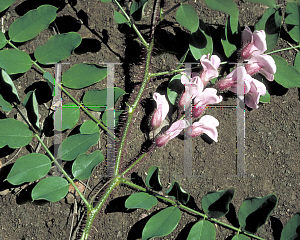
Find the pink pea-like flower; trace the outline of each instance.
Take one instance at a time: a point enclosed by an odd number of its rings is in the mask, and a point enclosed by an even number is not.
[[[249,91],[245,96],[245,104],[249,107],[257,110],[259,101],[260,96],[265,95],[266,93],[266,89],[265,85],[261,82],[253,78],[250,84],[251,86]]]
[[[217,70],[219,66],[221,61],[219,57],[216,55],[212,55],[209,61],[209,56],[210,54],[206,55],[208,56],[204,55],[200,58],[200,62],[203,68],[203,70],[200,76],[201,81],[202,81],[204,86],[212,79],[218,77],[218,72]]]
[[[268,79],[266,80],[273,81],[274,79],[274,75],[276,71],[276,65],[274,60],[271,56],[264,54],[262,55],[256,55],[252,56],[249,62],[245,67],[248,74],[251,75],[255,74],[256,73],[260,73],[266,77]]]
[[[174,138],[179,135],[182,130],[188,127],[188,125],[187,121],[183,120],[179,120],[175,122],[174,122],[168,130],[163,134],[158,137],[157,136],[156,142],[157,146],[161,147],[162,146],[166,145],[168,142]]]
[[[151,122],[151,126],[155,129],[159,127],[164,119],[165,119],[169,111],[169,105],[166,99],[165,95],[162,95],[158,93],[154,93],[153,96],[154,100],[156,101],[157,107],[157,108],[154,113]]]
[[[263,53],[267,50],[266,35],[264,30],[257,31],[251,32],[250,28],[246,26],[246,27],[242,33],[242,43],[244,47],[243,48],[241,52],[241,56],[243,59],[247,59],[254,55],[259,55]]]
[[[222,96],[218,96],[217,94],[217,90],[213,88],[207,88],[203,91],[198,93],[195,99],[194,98],[194,103],[195,105],[192,111],[193,115],[193,117],[198,118],[202,114],[205,109],[206,105],[210,104],[214,104],[219,103],[223,100]]]
[[[186,132],[192,137],[198,136],[204,133],[208,135],[210,138],[216,142],[218,142],[217,137],[218,139],[218,133],[216,127],[219,126],[219,121],[215,118],[214,117],[209,115],[205,115],[198,121],[193,123],[191,127],[190,126],[191,130]]]

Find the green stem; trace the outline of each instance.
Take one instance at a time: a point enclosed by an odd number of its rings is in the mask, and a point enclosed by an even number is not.
[[[104,126],[101,122],[101,121],[96,118],[81,104],[63,87],[61,85],[61,90],[75,103],[92,119],[99,125],[100,125],[102,129],[103,129],[111,136],[115,139],[116,139],[114,134],[107,129],[108,128]]]
[[[135,25],[128,15],[126,13],[122,7],[118,2],[117,0],[114,0],[115,2],[121,10],[127,20],[128,21],[129,21],[135,31],[141,40],[144,46],[147,47],[148,45],[148,44],[139,31],[136,27]]]
[[[276,50],[271,52],[265,53],[263,54],[270,54],[278,52],[292,49],[299,48],[300,46],[299,44],[298,46],[290,47],[282,49]]]
[[[90,230],[93,222],[96,216],[111,193],[115,187],[117,187],[119,184],[119,178],[117,177],[114,179],[113,179],[104,195],[102,197],[100,201],[95,208],[88,212],[87,222],[85,228],[81,237],[81,240],[87,240],[89,235]]]
[[[148,154],[146,153],[143,154],[133,163],[122,173],[120,174],[123,176],[128,172],[137,164]]]
[[[171,200],[158,194],[155,194],[155,198],[156,197],[172,204],[179,207],[180,208],[192,213],[200,216],[204,218],[206,218],[206,215],[199,212],[181,204],[178,205],[177,201]],[[252,234],[246,233],[247,232],[242,232],[240,228],[237,228],[228,224],[222,222],[218,220],[213,218],[209,218],[208,220],[212,222],[218,223],[218,224],[241,233],[250,237],[261,240],[266,240],[264,239],[259,237]],[[119,181],[124,184],[128,185],[144,192],[148,191],[146,189],[124,179],[125,178],[120,178]]]
[[[172,74],[180,72],[183,72],[187,69],[178,69],[176,70],[168,71],[156,73],[153,73],[149,74],[150,79],[151,77],[155,77],[163,75]]]
[[[92,209],[92,205],[89,203],[88,202],[84,196],[77,187],[74,182],[68,175],[58,162],[54,157],[47,147],[43,142],[38,135],[39,134],[36,134],[34,135],[45,149],[46,151],[50,157],[54,162],[62,173],[64,174],[67,179],[72,185],[85,204],[88,210],[91,211]]]

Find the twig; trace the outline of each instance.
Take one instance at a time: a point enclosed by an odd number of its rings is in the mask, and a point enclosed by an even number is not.
[[[20,148],[17,152],[8,162],[4,163],[1,167],[3,167],[7,165],[18,155],[22,148]]]

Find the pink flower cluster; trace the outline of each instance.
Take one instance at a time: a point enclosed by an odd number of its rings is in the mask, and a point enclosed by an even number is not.
[[[241,61],[247,61],[247,64],[244,66],[240,66],[236,68],[222,80],[218,82],[218,88],[221,90],[229,90],[233,92],[237,93],[237,80],[243,80],[244,82],[245,103],[248,107],[258,109],[259,97],[266,94],[266,88],[264,84],[250,76],[256,73],[260,73],[266,77],[270,81],[274,81],[274,75],[276,71],[276,66],[275,62],[271,56],[263,54],[267,49],[266,36],[263,30],[251,32],[251,31],[247,26],[242,33],[242,38],[243,48],[241,52]]]
[[[198,118],[204,111],[206,105],[222,102],[222,97],[217,95],[217,90],[212,88],[204,88],[208,81],[218,76],[217,68],[220,66],[220,60],[218,56],[212,55],[209,61],[209,55],[201,57],[200,62],[203,68],[203,70],[200,76],[195,76],[190,80],[184,73],[181,77],[181,82],[185,87],[185,91],[179,101],[179,106],[183,107],[188,104],[193,100],[194,102],[193,112],[193,117]],[[186,120],[179,120],[173,123],[167,131],[156,139],[156,143],[159,147],[165,145],[172,139],[179,135],[182,130],[186,129],[189,136],[193,137],[201,135],[203,133],[207,134],[210,138],[217,142],[218,133],[216,128],[219,124],[218,120],[212,116],[208,115],[202,117],[199,121],[195,122],[190,127]],[[169,107],[165,96],[158,93],[154,93],[154,99],[157,103],[157,107],[151,120],[151,124],[154,129],[158,128],[167,115]]]

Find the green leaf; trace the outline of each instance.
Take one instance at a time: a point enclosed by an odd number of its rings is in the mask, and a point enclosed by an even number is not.
[[[277,44],[280,32],[282,19],[282,13],[280,8],[276,9],[272,8],[268,8],[265,12],[263,16],[255,25],[255,30],[264,30],[266,34],[267,50],[268,51],[272,50]]]
[[[205,220],[200,220],[202,221],[199,221],[195,224],[194,224],[189,233],[187,240],[207,240],[216,239],[216,233],[214,225],[210,222]]]
[[[106,3],[111,2],[111,0],[101,0],[101,2]]]
[[[241,205],[239,210],[238,217],[239,224],[242,229],[249,233],[253,233],[257,232],[258,228],[264,224],[276,206],[278,201],[276,195],[272,194],[264,197],[253,197],[245,199]]]
[[[187,29],[192,32],[196,32],[199,26],[199,22],[197,14],[195,10],[191,5],[187,4],[183,4],[177,9],[176,14],[176,21]]]
[[[52,94],[52,96],[55,96],[54,88],[55,84],[55,79],[49,72],[45,72],[43,75],[43,79],[44,77],[47,81],[49,87],[50,87]]]
[[[226,57],[229,58],[236,50],[239,43],[235,40],[240,39],[239,34],[240,36],[240,27],[238,19],[228,16],[227,20],[226,25],[222,34],[221,41],[221,42],[223,46]]]
[[[250,238],[245,235],[241,234],[237,235],[236,235],[231,239],[234,240],[250,240]]]
[[[12,107],[10,103],[5,100],[2,96],[1,94],[0,97],[0,105],[2,108],[2,110],[8,112],[12,110]]]
[[[300,53],[299,51],[296,55],[294,62],[294,67],[299,73],[300,71]]]
[[[15,101],[15,102],[19,103],[20,101],[17,90],[12,80],[8,74],[6,73],[4,69],[1,69],[1,80],[2,80],[5,82],[0,84],[0,88],[5,88],[5,91],[8,92],[9,90],[10,94],[14,95]]]
[[[204,0],[205,3],[210,9],[215,10],[222,11],[226,13],[235,18],[238,18],[239,14],[238,8],[233,0]]]
[[[185,205],[189,200],[190,196],[191,195],[183,190],[178,182],[174,181],[171,186],[167,189],[166,194],[171,197],[175,199]]]
[[[200,19],[199,20],[199,26],[198,30],[190,35],[189,44],[189,48],[193,56],[196,60],[199,60],[203,54],[204,55],[211,54],[213,50],[213,44],[209,29],[204,22]]]
[[[23,16],[14,21],[11,25],[9,29],[9,34],[10,40],[14,41],[15,42],[24,42],[29,40],[35,37],[42,31],[45,29],[47,29],[50,23],[53,22],[56,17],[56,12],[58,8],[55,7],[51,5],[42,5],[36,9],[28,12]]]
[[[299,42],[300,40],[300,15],[299,17],[300,8],[299,4],[291,2],[288,2],[286,6],[285,17],[285,21],[288,32],[291,37],[295,42]]]
[[[32,137],[32,132],[31,132],[26,124],[22,122],[15,119],[9,118],[5,119],[0,119],[0,148],[1,148],[7,145],[11,148],[19,148],[25,146],[31,141]]]
[[[203,209],[205,213],[209,214],[211,217],[215,218],[219,218],[227,214],[229,210],[229,205],[234,196],[234,194],[235,190],[233,188],[229,188],[229,189],[217,191],[215,192],[210,192],[204,196],[201,200],[201,204]]]
[[[14,50],[8,49],[6,50],[1,50],[0,53],[0,68],[3,68],[9,74],[23,73],[28,71],[31,67],[32,65],[32,61],[30,57],[27,53],[20,50]]]
[[[102,89],[104,90],[91,90],[86,93],[85,94],[83,98],[83,104],[89,109],[95,111],[104,111],[106,110],[107,98],[107,89]],[[115,87],[114,90],[114,102],[116,103],[119,98],[120,97],[126,93],[125,91],[119,88]]]
[[[150,209],[154,206],[157,205],[158,201],[157,201],[156,197],[144,192],[137,192],[139,193],[134,193],[129,196],[125,202],[125,207],[129,209],[141,208],[149,210]]]
[[[43,76],[47,81],[49,83],[53,85],[54,87],[55,83],[55,79],[49,72],[45,72],[43,75]]]
[[[90,147],[94,145],[99,141],[100,133],[98,132],[99,133],[89,134],[78,134],[70,136],[62,142],[62,143],[59,147],[59,151],[61,151],[62,155],[62,160],[66,160],[66,161],[70,160],[74,160],[75,158],[81,154],[86,152]]]
[[[51,37],[50,38],[44,45],[40,46],[35,50],[34,55],[34,56],[39,63],[44,64],[51,64],[56,63],[70,56],[71,56],[73,50],[80,45],[82,39],[80,35],[78,33],[74,32],[71,32],[63,34],[58,34]]]
[[[144,9],[148,0],[135,0],[132,4],[130,9],[130,13],[135,21],[139,21],[141,20],[144,13]]]
[[[184,86],[181,82],[181,74],[178,74],[173,77],[172,78],[168,84],[167,91],[167,96],[171,104],[175,105],[177,97],[184,91]]]
[[[282,230],[280,240],[295,240],[299,239],[300,235],[299,229],[300,227],[300,213],[296,213],[287,223]]]
[[[62,121],[61,129],[60,130],[60,126],[55,126],[57,131],[63,131],[67,129],[71,129],[76,125],[78,121],[80,116],[80,112],[79,107],[75,104],[64,104],[61,111],[56,111],[55,114],[58,114],[57,119],[61,119]],[[54,120],[54,116],[53,114],[53,118]],[[62,117],[61,115],[62,112]]]
[[[276,8],[276,1],[274,0],[246,0],[246,1],[255,3],[259,3],[270,7],[271,8]]]
[[[122,110],[115,110],[114,113],[114,119],[111,120],[115,121],[110,125],[113,125],[113,127],[117,127],[120,122],[119,117],[120,119],[121,114],[125,111]],[[107,125],[107,111],[104,111],[103,115],[102,116],[102,121],[106,127]]]
[[[181,211],[176,207],[171,206],[160,211],[150,218],[146,224],[143,230],[142,235],[142,240],[147,240],[152,238],[155,237],[165,236],[169,234],[175,229],[181,218]]]
[[[51,161],[46,155],[38,153],[33,153],[26,155],[17,159],[7,177],[8,182],[14,185],[19,185],[26,182],[32,182],[37,180],[45,176],[49,171],[51,167]]]
[[[68,181],[60,177],[49,177],[40,181],[33,189],[31,195],[32,199],[35,200],[44,199],[51,202],[56,202],[60,200],[66,196],[69,190],[69,185]]]
[[[67,87],[69,88],[76,89],[80,89],[89,86],[98,82],[102,80],[107,76],[108,68],[94,64],[80,63],[82,64],[77,64],[73,66],[64,73],[63,72],[62,79],[62,84]]]
[[[96,133],[98,132],[99,134],[99,128],[97,124],[93,121],[92,120],[88,120],[86,121],[81,125],[80,130],[81,134],[91,134]]]
[[[4,11],[6,9],[12,5],[16,0],[1,0],[0,5],[0,12]]]
[[[72,173],[74,177],[75,178],[79,180],[84,180],[89,178],[92,174],[94,168],[104,160],[104,157],[102,153],[98,150],[97,150],[90,154],[83,154],[77,157],[74,162],[72,166]]]
[[[175,69],[175,70],[180,69],[180,68],[183,64],[186,58],[188,53],[189,53],[189,49],[188,48],[184,55],[180,58],[179,63]]]
[[[1,49],[6,45],[7,41],[7,40],[3,32],[1,30],[0,32],[0,49]]]
[[[149,170],[147,176],[145,180],[146,185],[151,189],[153,189],[155,191],[160,191],[162,190],[162,186],[160,181],[159,172],[159,168],[156,166],[152,166]]]
[[[32,90],[27,93],[25,98],[23,102],[23,105],[26,107],[28,119],[33,126],[34,127],[40,131],[39,120],[39,116],[38,105],[35,93],[35,90]]]
[[[300,87],[300,73],[292,66],[287,63],[286,60],[279,56],[275,55],[272,56],[275,61],[276,67],[276,73],[274,74],[274,78],[276,82],[280,84],[284,87],[287,88]]]
[[[259,102],[264,103],[269,103],[270,101],[270,95],[268,91],[266,89],[266,94],[262,96],[260,96],[259,101]]]
[[[114,17],[115,21],[119,24],[128,23],[130,22],[126,19],[126,17],[120,13],[116,11],[114,11]]]

